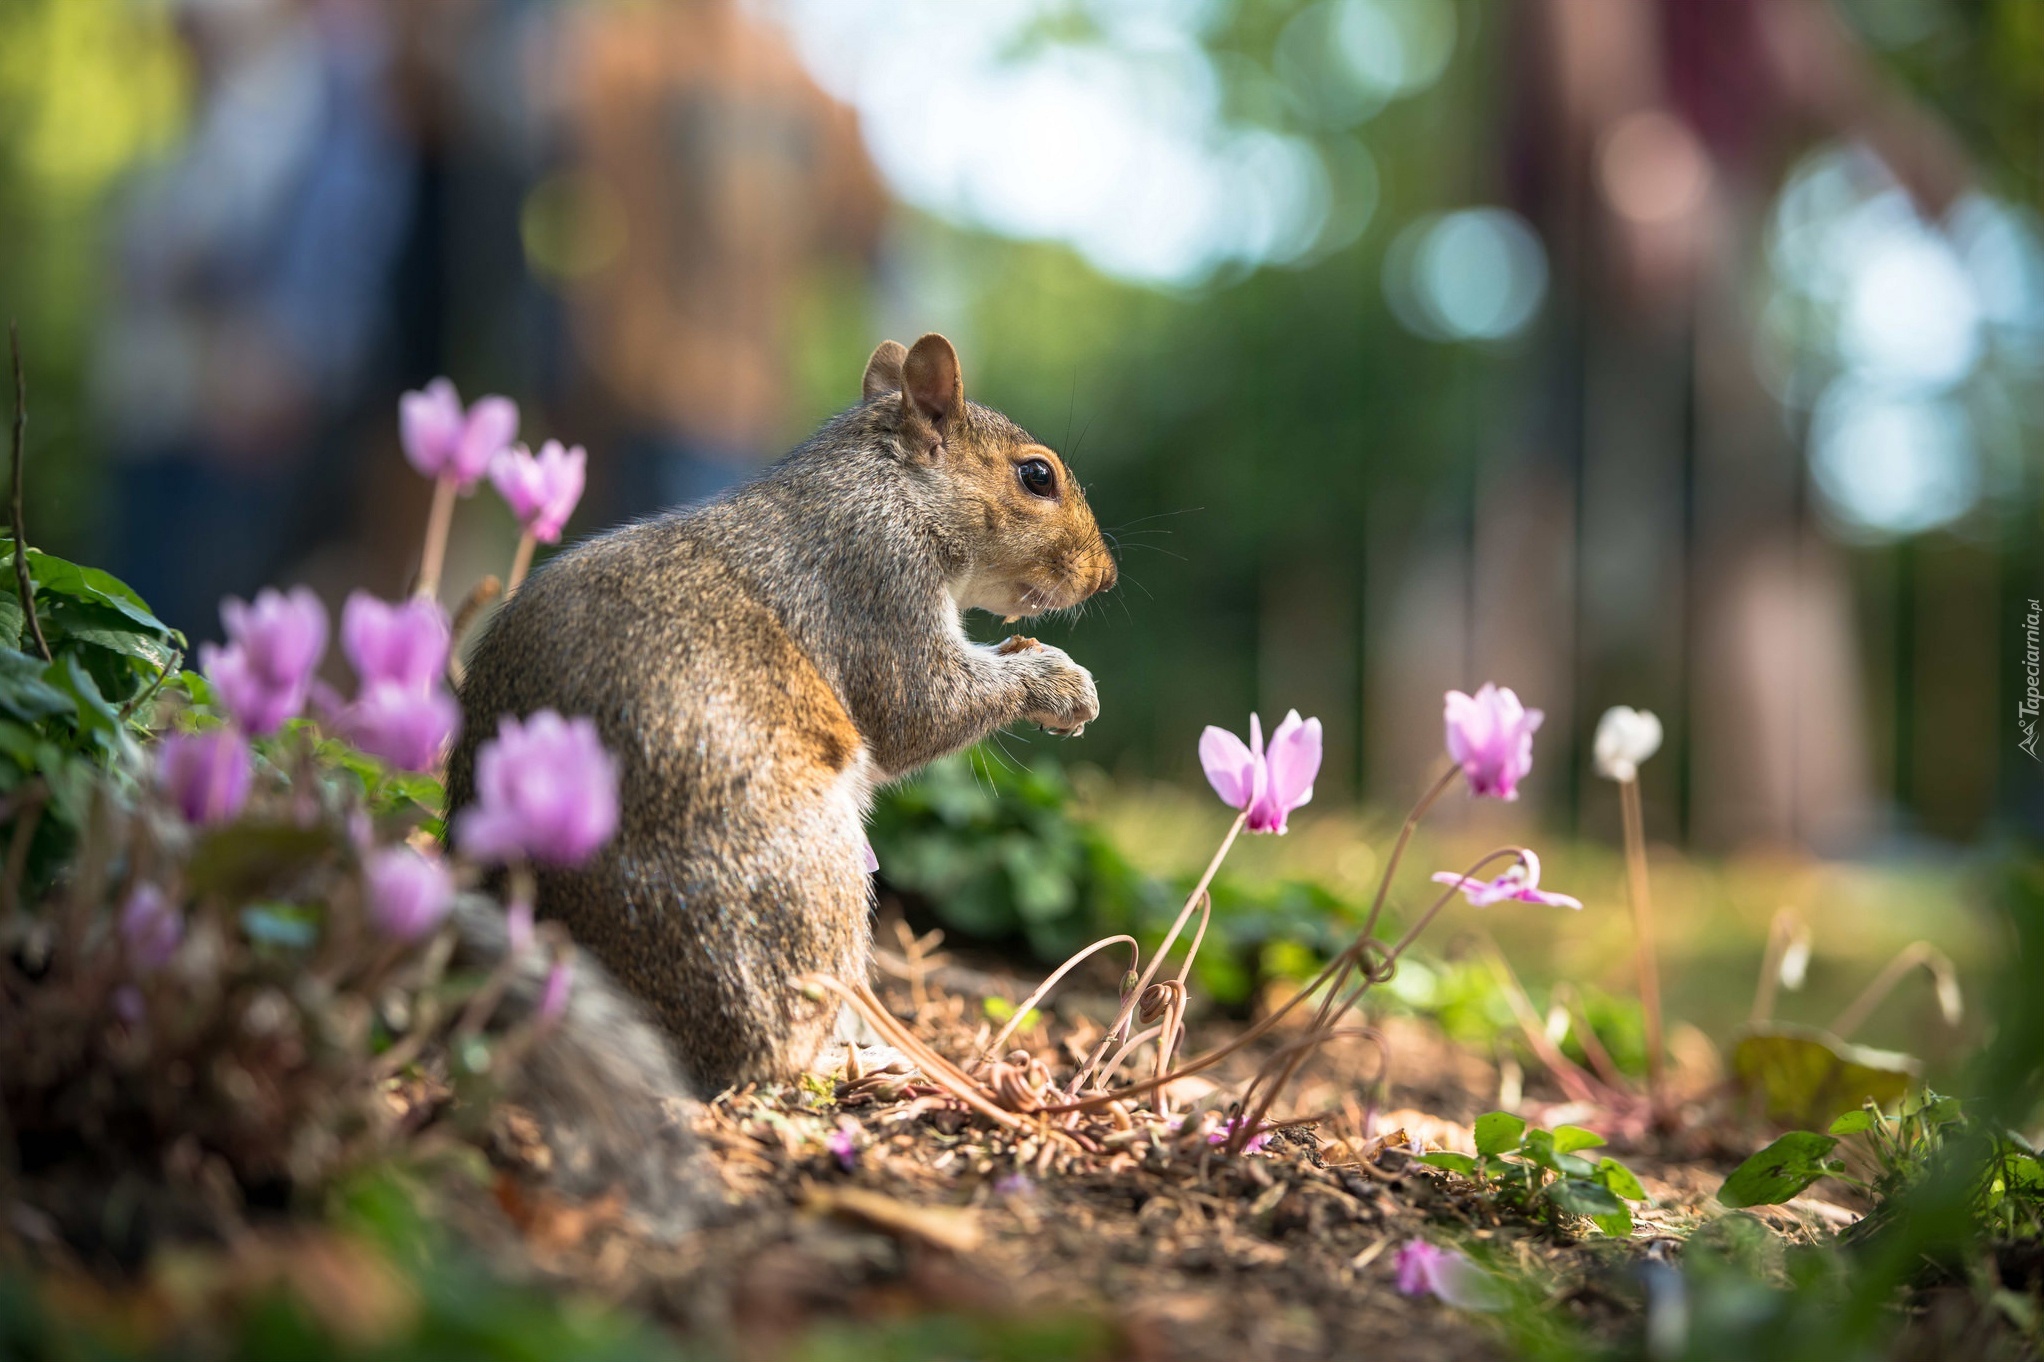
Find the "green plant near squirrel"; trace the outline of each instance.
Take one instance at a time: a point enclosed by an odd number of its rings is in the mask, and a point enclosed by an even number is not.
[[[884,881],[895,890],[918,897],[947,930],[966,938],[997,942],[1022,937],[1038,957],[1055,962],[1104,932],[1154,930],[1169,922],[1189,886],[1169,883],[1138,868],[1105,831],[1084,815],[1069,778],[1053,757],[1018,764],[982,747],[935,761],[915,777],[889,786],[877,798],[868,829]],[[1211,887],[1216,931],[1226,949],[1204,951],[1195,964],[1196,981],[1207,995],[1229,1006],[1249,998],[1259,975],[1310,978],[1345,942],[1354,907],[1319,885],[1293,881],[1255,890],[1222,878]]]
[[[27,595],[34,603],[34,622],[25,611],[13,538],[0,536],[0,824],[11,825],[22,844],[6,848],[10,863],[30,898],[45,886],[77,844],[96,780],[112,771],[115,779],[147,732],[155,697],[182,684],[177,669],[187,641],[153,614],[139,595],[110,574],[30,548],[25,555]]]
[[[1881,1224],[1895,1200],[1923,1182],[1943,1158],[1954,1157],[1971,1164],[1969,1208],[1980,1232],[2001,1243],[2044,1236],[2044,1167],[2035,1148],[2019,1134],[1968,1115],[1959,1099],[1923,1089],[1904,1100],[1892,1115],[1871,1102],[1837,1117],[1824,1133],[1791,1130],[1750,1157],[1729,1175],[1717,1194],[1721,1204],[1735,1208],[1784,1203],[1826,1176],[1858,1190],[1874,1208],[1857,1232],[1862,1236]]]
[[[1420,1162],[1473,1179],[1515,1209],[1531,1214],[1544,1210],[1589,1218],[1607,1236],[1630,1236],[1634,1223],[1628,1201],[1646,1201],[1648,1195],[1636,1176],[1614,1157],[1586,1158],[1579,1152],[1605,1145],[1604,1137],[1579,1126],[1563,1125],[1550,1130],[1537,1127],[1510,1113],[1495,1111],[1479,1117],[1474,1126],[1476,1156],[1440,1150],[1422,1156]]]

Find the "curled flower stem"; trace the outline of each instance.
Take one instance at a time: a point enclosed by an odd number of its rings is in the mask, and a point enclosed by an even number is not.
[[[867,985],[849,986],[832,976],[812,973],[797,982],[833,994],[859,1014],[889,1042],[909,1056],[932,1082],[939,1085],[973,1110],[1000,1125],[1013,1130],[1032,1130],[1035,1125],[989,1101],[978,1084],[923,1042],[876,998]]]
[[[1127,942],[1132,952],[1130,972],[1134,972],[1140,963],[1140,947],[1133,936],[1122,934],[1104,938],[1089,945],[1071,957],[1041,983],[1015,1011],[1007,1023],[985,1048],[975,1067],[983,1066],[987,1061],[997,1056],[1003,1043],[1014,1033],[1024,1019],[1068,972],[1096,952],[1121,942]]]
[[[1768,940],[1749,1022],[1756,1025],[1771,1020],[1775,1000],[1781,983],[1782,965],[1789,951],[1799,944],[1806,950],[1810,939],[1808,930],[1791,908],[1781,908],[1774,916],[1770,923]]]
[[[1654,915],[1650,895],[1642,806],[1637,779],[1619,781],[1628,873],[1628,894],[1633,912],[1636,941],[1636,970],[1643,1015],[1647,1053],[1649,1099],[1658,1110],[1663,1083],[1664,1042]]]
[[[1148,967],[1123,999],[1114,1021],[1096,1051],[1081,1068],[1070,1089],[1075,1093],[1080,1089],[1110,1045],[1125,1040],[1138,1001],[1168,957],[1171,948],[1205,895],[1222,862],[1246,824],[1248,812],[1245,808],[1233,822],[1192,892],[1185,903]]]
[[[537,541],[531,532],[527,531],[521,535],[504,588],[504,593],[507,597],[518,589],[529,573]]]
[[[1170,1061],[1183,1034],[1183,1018],[1189,1003],[1188,977],[1203,942],[1211,917],[1211,895],[1209,891],[1200,895],[1201,913],[1199,924],[1175,980],[1176,992],[1172,1007],[1165,1016],[1165,1032],[1159,1043],[1157,1071],[1161,1074],[1168,1071]]]
[[[1382,980],[1389,978],[1398,961],[1445,907],[1485,866],[1502,857],[1524,858],[1523,848],[1511,847],[1491,851],[1468,868],[1459,881],[1442,892],[1389,951],[1380,965],[1364,968],[1362,981],[1337,1001],[1341,983],[1330,986],[1308,1030],[1306,1044],[1281,1050],[1265,1062],[1244,1094],[1243,1109],[1249,1115],[1244,1128],[1257,1127],[1294,1076],[1313,1045],[1322,1043],[1369,989]],[[1362,963],[1372,939],[1363,933],[1342,955],[1351,966]],[[1271,1067],[1282,1055],[1284,1062],[1272,1080]],[[1265,1089],[1259,1101],[1252,1105],[1251,1100],[1260,1086]],[[1345,968],[1338,976],[1343,981],[1348,976]]]
[[[437,598],[458,487],[456,480],[449,476],[441,476],[436,482],[424,543],[419,578],[415,594],[430,598]]]
[[[1829,1030],[1841,1039],[1849,1039],[1912,969],[1922,966],[1930,972],[1942,991],[1956,991],[1956,973],[1950,958],[1927,942],[1917,941],[1905,946],[1833,1021]]]

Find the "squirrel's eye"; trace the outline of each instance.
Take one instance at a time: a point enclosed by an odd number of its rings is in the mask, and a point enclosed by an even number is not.
[[[1033,495],[1048,497],[1056,493],[1056,477],[1053,469],[1047,461],[1040,459],[1030,459],[1017,465],[1017,474],[1024,488]]]

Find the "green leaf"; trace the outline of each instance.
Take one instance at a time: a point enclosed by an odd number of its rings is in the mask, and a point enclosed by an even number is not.
[[[1517,1147],[1528,1125],[1521,1117],[1500,1111],[1493,1111],[1477,1117],[1474,1126],[1474,1137],[1478,1153],[1484,1155],[1502,1154]]]
[[[1793,1198],[1831,1170],[1826,1158],[1838,1143],[1837,1137],[1796,1130],[1786,1134],[1745,1160],[1725,1181],[1717,1195],[1721,1204],[1733,1208],[1780,1204]]]
[[[1871,1129],[1879,1123],[1880,1117],[1875,1113],[1863,1107],[1845,1113],[1834,1120],[1828,1128],[1830,1134],[1840,1136],[1860,1133]]]
[[[1560,1153],[1572,1153],[1582,1149],[1601,1146],[1607,1143],[1604,1137],[1587,1129],[1572,1125],[1562,1125],[1553,1129],[1553,1147]]]
[[[1963,1115],[1960,1098],[1942,1096],[1926,1089],[1905,1100],[1900,1110],[1901,1115],[1917,1117],[1925,1126],[1941,1126],[1961,1120]]]
[[[1462,1154],[1450,1151],[1434,1151],[1420,1157],[1419,1162],[1472,1177],[1477,1175],[1478,1165],[1475,1159]]]
[[[1613,1238],[1629,1238],[1633,1232],[1634,1222],[1629,1209],[1623,1209],[1618,1213],[1590,1217],[1602,1232]]]
[[[1647,1200],[1648,1195],[1636,1176],[1626,1166],[1607,1156],[1600,1160],[1596,1168],[1596,1178],[1616,1195],[1627,1200]]]
[[[1819,1029],[1778,1023],[1748,1028],[1732,1051],[1731,1068],[1742,1089],[1761,1096],[1767,1115],[1783,1124],[1808,1128],[1825,1126],[1836,1117],[1871,1100],[1879,1107],[1890,1107],[1904,1097],[1920,1073],[1920,1062],[1908,1055],[1851,1045]]]
[[[16,651],[0,651],[0,710],[32,725],[52,717],[74,713],[77,706],[72,697],[45,681],[45,664],[38,659]]]
[[[1589,1178],[1595,1175],[1596,1165],[1575,1155],[1559,1151],[1556,1147],[1556,1133],[1536,1128],[1527,1132],[1522,1143],[1520,1152],[1541,1166],[1566,1177]]]
[[[109,606],[141,628],[182,643],[184,637],[172,630],[153,614],[139,594],[111,574],[99,569],[81,566],[30,547],[28,552],[31,574],[38,594],[49,594]],[[4,562],[11,571],[11,551]]]
[[[1627,1208],[1613,1191],[1601,1183],[1583,1178],[1566,1177],[1549,1184],[1544,1190],[1545,1196],[1567,1212],[1588,1217],[1629,1215]]]
[[[97,736],[110,742],[121,735],[122,725],[117,711],[104,697],[83,663],[75,655],[64,654],[44,668],[44,681],[68,697],[73,705],[75,718],[81,733]]]

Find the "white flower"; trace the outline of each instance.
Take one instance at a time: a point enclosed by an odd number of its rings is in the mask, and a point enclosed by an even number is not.
[[[1662,723],[1652,712],[1617,706],[1606,711],[1599,722],[1594,739],[1594,759],[1598,774],[1615,781],[1625,782],[1637,779],[1638,767],[1658,751],[1663,739]]]

